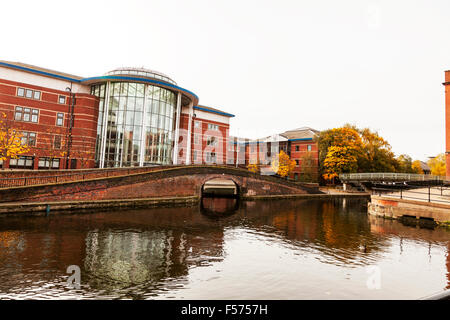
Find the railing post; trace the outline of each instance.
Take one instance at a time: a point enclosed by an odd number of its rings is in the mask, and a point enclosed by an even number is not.
[[[430,186],[428,186],[428,202],[431,202],[431,197]]]
[[[402,199],[402,189],[400,189],[400,199]]]
[[[24,186],[28,185],[27,184],[27,177],[25,177],[24,182]]]

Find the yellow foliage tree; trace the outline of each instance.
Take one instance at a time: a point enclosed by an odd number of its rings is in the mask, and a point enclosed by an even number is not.
[[[25,144],[22,143],[22,133],[14,128],[11,127],[10,123],[7,119],[6,114],[1,113],[0,117],[0,159],[4,161],[9,158],[17,158],[21,154],[25,153],[29,151],[29,147]]]
[[[275,157],[272,161],[272,162],[271,166],[273,171],[277,174],[282,177],[285,177],[289,175],[294,169],[296,165],[295,161],[290,159],[288,155],[282,150],[281,150],[279,154],[275,156]]]
[[[411,167],[414,172],[418,174],[424,174],[424,172],[422,168],[420,160],[416,160],[412,162]]]
[[[342,127],[329,130],[330,141],[327,150],[326,155],[323,161],[323,177],[327,180],[332,180],[341,173],[356,172],[358,165],[358,156],[363,153],[363,144],[360,135],[355,129],[347,127]]]
[[[250,172],[257,173],[261,172],[260,171],[259,165],[256,163],[252,163],[248,165],[247,168]]]
[[[434,175],[441,176],[445,176],[446,174],[446,167],[445,156],[444,154],[440,154],[435,157],[429,160],[427,163],[431,170],[431,174]]]

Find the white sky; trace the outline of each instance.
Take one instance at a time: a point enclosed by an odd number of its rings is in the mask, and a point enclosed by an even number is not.
[[[311,1],[266,0],[214,1],[209,0],[151,1],[15,1],[2,1],[0,8],[0,59],[22,62],[87,77],[100,75],[117,67],[128,66],[144,67],[160,71],[170,76],[181,86],[198,94],[201,104],[219,108],[237,116],[231,120],[231,134],[251,138],[264,136],[307,125],[319,130],[340,126],[347,122],[376,130],[390,142],[396,154],[407,153],[415,159],[424,160],[445,150],[444,71],[450,69],[450,1],[319,0]]]

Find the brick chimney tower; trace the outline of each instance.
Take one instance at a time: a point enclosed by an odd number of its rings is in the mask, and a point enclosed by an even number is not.
[[[446,147],[445,151],[446,155],[446,176],[450,178],[450,70],[446,70],[448,71],[445,71],[445,82],[443,83],[445,87],[445,116],[446,136]]]

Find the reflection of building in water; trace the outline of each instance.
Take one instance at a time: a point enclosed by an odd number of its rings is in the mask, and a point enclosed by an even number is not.
[[[205,235],[202,231],[197,235],[193,233],[188,234],[180,230],[152,230],[139,232],[89,231],[86,237],[86,254],[84,267],[88,274],[92,276],[92,280],[96,279],[102,282],[107,282],[109,286],[144,283],[149,282],[157,282],[166,278],[179,278],[187,275],[189,266],[199,261],[205,262],[205,257],[211,257],[215,260],[223,258],[223,230],[218,231],[210,230]]]
[[[123,283],[141,283],[149,281],[156,281],[166,277],[173,277],[187,274],[187,267],[185,263],[185,259],[188,251],[186,244],[186,234],[182,232],[164,231],[122,232],[107,231],[97,232],[90,231],[87,235],[86,240],[86,247],[85,270],[95,277],[100,279],[117,281]]]

